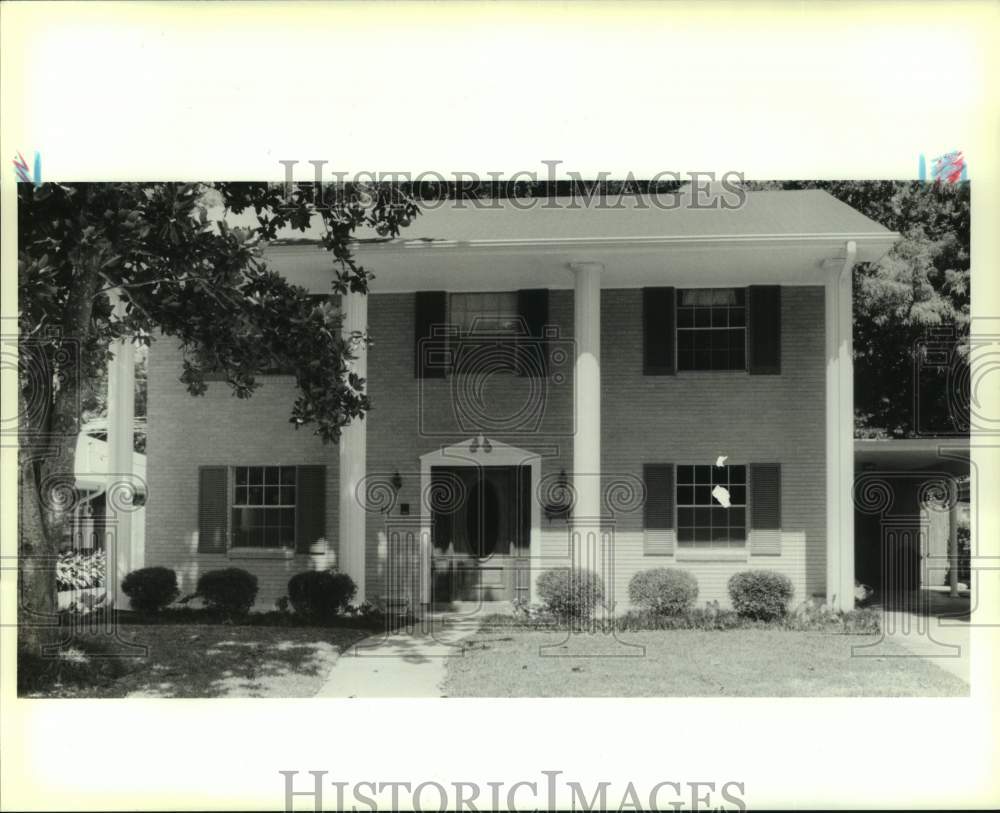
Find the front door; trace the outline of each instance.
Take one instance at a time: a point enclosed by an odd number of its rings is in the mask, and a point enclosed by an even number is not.
[[[435,495],[432,522],[433,561],[432,602],[511,600],[517,597],[527,598],[531,519],[531,466],[473,466],[435,466],[431,468],[432,491]]]

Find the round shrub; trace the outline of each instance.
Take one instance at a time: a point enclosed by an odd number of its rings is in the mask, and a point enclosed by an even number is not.
[[[656,568],[637,572],[630,581],[628,590],[631,603],[642,609],[658,615],[678,615],[686,613],[692,609],[697,598],[699,590],[696,578],[688,571],[680,569]]]
[[[595,609],[604,597],[603,581],[599,575],[586,569],[577,568],[546,571],[538,578],[537,587],[541,601],[547,611],[560,619],[577,620],[586,620],[592,617]]]
[[[329,570],[303,572],[295,575],[288,581],[288,599],[295,613],[319,620],[329,619],[345,611],[357,592],[357,586],[349,575]]]
[[[195,595],[201,598],[209,610],[221,612],[229,616],[245,615],[254,602],[258,589],[258,581],[256,576],[240,568],[226,568],[205,572],[198,580]]]
[[[157,612],[170,604],[177,599],[179,592],[175,570],[163,567],[148,567],[129,572],[121,583],[121,589],[128,596],[131,608],[143,612]]]
[[[768,570],[750,570],[733,574],[728,583],[728,592],[734,608],[740,616],[761,620],[771,620],[783,617],[786,613],[794,592],[790,579],[783,574]]]

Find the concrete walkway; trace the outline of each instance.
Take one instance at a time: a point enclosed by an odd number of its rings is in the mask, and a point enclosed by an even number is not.
[[[944,588],[924,588],[888,604],[883,609],[883,632],[885,639],[900,645],[916,656],[922,657],[969,684],[969,619],[970,599],[967,591],[953,599]]]
[[[883,617],[884,634],[886,639],[902,646],[914,655],[923,658],[958,677],[968,685],[970,680],[969,655],[969,627],[967,622],[923,616],[889,610]]]
[[[475,633],[479,627],[478,619],[462,616],[441,614],[430,616],[420,624],[367,638],[341,654],[316,697],[358,698],[417,697],[441,697],[447,658],[462,656],[461,640]]]

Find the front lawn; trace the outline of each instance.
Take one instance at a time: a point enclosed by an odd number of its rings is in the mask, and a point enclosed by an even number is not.
[[[168,624],[123,624],[119,626],[121,639],[148,647],[146,657],[108,658],[116,650],[106,634],[79,633],[79,639],[63,654],[64,668],[55,669],[59,680],[28,688],[21,696],[81,698],[160,697],[206,698],[211,697],[312,697],[324,682],[339,653],[368,634],[368,630],[344,628],[172,623]]]
[[[620,633],[619,640],[646,648],[641,655],[605,634],[568,634],[485,627],[466,641],[463,656],[449,658],[443,693],[447,696],[503,697],[752,696],[968,696],[968,687],[960,679],[889,641],[879,645],[883,657],[852,656],[852,649],[877,640],[875,636],[842,635],[774,629],[698,630],[668,630]]]

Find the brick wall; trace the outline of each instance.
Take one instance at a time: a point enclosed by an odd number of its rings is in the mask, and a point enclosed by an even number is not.
[[[204,397],[191,397],[179,381],[181,356],[174,340],[162,338],[151,346],[148,364],[148,433],[147,437],[148,497],[146,512],[146,566],[161,565],[176,569],[182,593],[192,592],[199,574],[214,568],[241,567],[258,575],[259,591],[255,609],[272,609],[275,599],[286,594],[287,581],[295,573],[310,569],[320,569],[336,563],[338,495],[338,454],[336,446],[326,446],[307,428],[296,431],[288,421],[295,391],[293,378],[269,376],[251,399],[236,399],[225,382],[212,382]],[[198,553],[198,468],[202,465],[298,465],[325,464],[327,468],[326,525],[330,551],[323,556],[297,555],[291,558],[253,559]]]
[[[718,455],[727,455],[729,464],[774,461],[782,463],[782,552],[780,556],[753,556],[742,562],[681,562],[679,556],[643,556],[642,510],[622,514],[615,519],[616,574],[615,595],[621,604],[627,601],[627,581],[636,570],[661,566],[685,567],[697,575],[700,587],[699,601],[716,600],[727,605],[726,582],[732,573],[745,568],[766,567],[786,573],[794,583],[797,600],[825,591],[825,368],[824,291],[822,287],[785,287],[782,292],[782,374],[754,376],[731,372],[680,372],[674,376],[642,376],[641,290],[607,290],[602,292],[602,473],[606,480],[617,472],[642,477],[642,463],[711,464]]]
[[[788,287],[782,294],[782,373],[778,376],[699,372],[656,377],[642,376],[641,291],[636,289],[602,291],[602,466],[606,488],[618,476],[641,477],[643,463],[711,463],[722,453],[734,464],[778,460],[783,466],[783,523],[781,556],[753,556],[742,562],[682,562],[680,556],[644,556],[641,505],[614,515],[614,595],[620,610],[627,604],[627,583],[636,570],[661,566],[687,567],[699,577],[701,601],[716,599],[726,605],[725,583],[732,572],[749,567],[770,567],[789,574],[799,599],[825,590],[824,294],[822,287]],[[290,378],[272,378],[247,402],[233,398],[224,384],[215,383],[204,398],[190,398],[178,381],[180,357],[170,341],[157,341],[149,355],[149,497],[146,563],[175,567],[186,591],[206,568],[236,565],[254,571],[262,581],[258,607],[268,609],[294,572],[335,563],[337,524],[337,448],[324,446],[307,429],[296,432],[287,421],[295,389]],[[543,455],[542,476],[572,471],[572,352],[564,365],[554,364],[550,380],[542,391],[534,380],[510,375],[418,380],[414,377],[414,294],[375,294],[369,301],[369,390],[375,406],[367,419],[368,474],[402,477],[396,508],[391,515],[372,512],[367,523],[367,590],[371,598],[386,593],[387,527],[395,523],[412,529],[420,525],[420,455],[480,433]],[[299,556],[286,560],[241,560],[197,554],[197,465],[228,464],[327,464],[327,530],[332,549],[326,557]],[[542,545],[546,566],[565,565],[568,540],[565,524],[542,517]],[[559,328],[562,341],[573,334],[573,292],[559,290],[550,294],[550,322]],[[409,517],[401,516],[401,505],[409,505]]]

